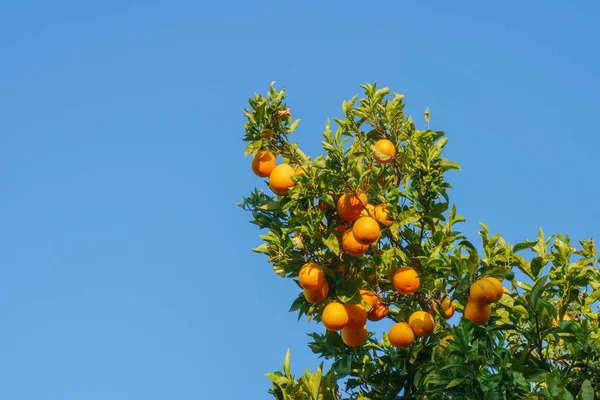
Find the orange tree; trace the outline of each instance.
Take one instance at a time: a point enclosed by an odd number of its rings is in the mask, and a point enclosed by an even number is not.
[[[372,84],[361,85],[365,95],[342,102],[343,118],[335,118],[335,132],[328,120],[321,143],[325,153],[315,158],[307,157],[290,137],[298,126],[285,103],[285,91],[277,91],[272,84],[266,96],[256,94],[248,100],[244,139],[248,144],[245,156],[252,155],[252,171],[267,180],[238,205],[252,213],[252,223],[263,229],[262,243],[253,251],[266,254],[276,274],[298,282],[297,296],[290,294],[291,311],[323,325],[325,330],[309,334],[311,351],[332,362],[327,372],[320,367],[298,378],[291,374],[289,350],[282,371],[266,374],[272,381],[271,394],[278,399],[578,399],[591,400],[600,394],[600,379],[596,373],[600,356],[600,337],[597,302],[600,297],[598,256],[593,240],[573,244],[567,235],[557,234],[546,238],[541,228],[536,240],[511,245],[481,223],[481,251],[456,229],[464,221],[448,198],[445,173],[460,166],[441,156],[448,139],[443,132],[429,129],[429,110],[425,114],[426,129],[418,130],[411,117],[404,114],[404,96]],[[386,332],[377,327],[385,317],[395,322]]]

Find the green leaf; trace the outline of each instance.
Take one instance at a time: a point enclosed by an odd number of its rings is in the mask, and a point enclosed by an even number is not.
[[[533,258],[530,265],[531,265],[531,270],[533,277],[534,278],[538,278],[537,277],[547,263],[547,259],[544,257],[545,258],[540,257],[537,257]]]
[[[322,238],[324,244],[333,252],[337,255],[339,255],[340,250],[339,245],[339,241],[335,234],[333,232],[329,232],[328,236]]]
[[[290,349],[288,348],[284,361],[283,368],[285,375],[289,377],[290,375]]]
[[[277,211],[281,210],[281,207],[279,202],[274,201],[270,201],[265,204],[257,208],[261,209],[259,210],[268,211]]]
[[[284,278],[286,274],[286,270],[282,266],[275,264],[274,263],[273,268],[274,272],[281,277]]]
[[[318,399],[322,378],[322,363],[318,368],[314,375],[310,378],[310,382],[311,394],[313,395],[315,399]]]
[[[274,373],[269,373],[264,375],[271,380],[277,385],[281,387],[289,383],[290,379],[284,376],[282,376],[280,372],[272,372]]]
[[[257,140],[248,144],[248,145],[245,150],[244,157],[248,156],[250,154],[256,154],[260,149],[262,145],[262,141],[261,140]]]
[[[424,118],[429,128],[430,116],[430,111],[428,107],[427,107],[424,114]]]
[[[552,398],[558,400],[573,400],[572,396],[566,389],[563,382],[562,382],[560,374],[557,369],[553,371],[546,374],[546,382],[548,386],[548,390]]]
[[[300,119],[296,119],[298,120],[293,121],[289,128],[288,127],[288,132],[290,133],[294,132],[297,128],[300,121]]]
[[[595,396],[594,390],[589,380],[586,379],[583,383],[578,397],[579,397],[580,400],[594,400],[594,394]]]
[[[525,249],[530,249],[536,246],[536,242],[530,242],[526,241],[528,242],[523,242],[515,244],[513,247],[513,252],[515,253],[521,251]]]
[[[534,305],[536,304],[548,278],[547,274],[537,280],[535,284],[531,290],[530,295],[531,304]]]
[[[544,235],[543,229],[540,227],[538,233],[538,240],[535,245],[535,246],[532,247],[534,251],[538,254],[539,257],[544,257],[546,254],[546,241]]]
[[[301,308],[303,304],[305,304],[306,301],[303,293],[300,293],[299,295],[294,301],[291,306],[289,310],[289,312],[295,311]]]
[[[416,211],[411,209],[412,210],[407,210],[400,213],[396,221],[400,226],[407,225],[415,222],[419,220],[420,216]]]
[[[585,306],[588,307],[589,307],[600,298],[600,289],[596,290],[585,299]]]
[[[355,280],[353,281],[347,281],[339,282],[339,284],[337,292],[337,296],[340,301],[345,304],[361,304],[362,298],[359,291],[360,287],[360,281]]]
[[[253,249],[252,250],[253,252],[260,253],[268,253],[268,248],[269,244],[268,243],[264,243]]]
[[[466,378],[467,377],[464,377],[460,378],[455,378],[450,381],[446,387],[446,389],[448,389],[456,386],[463,382]]]

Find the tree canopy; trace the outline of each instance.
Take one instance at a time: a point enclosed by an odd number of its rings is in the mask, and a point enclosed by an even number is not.
[[[291,139],[299,123],[285,103],[286,92],[271,85],[266,96],[255,94],[249,99],[243,140],[248,142],[245,156],[252,155],[252,170],[266,180],[238,205],[252,213],[252,223],[262,230],[262,243],[253,251],[265,254],[276,275],[298,282],[297,296],[290,294],[291,312],[324,325],[324,331],[311,333],[308,345],[316,355],[332,362],[330,370],[323,372],[323,365],[299,378],[291,375],[289,350],[282,371],[266,374],[272,381],[271,394],[278,399],[528,399],[593,400],[600,392],[600,379],[597,374],[600,351],[598,300],[600,296],[599,258],[593,239],[575,242],[561,232],[547,237],[541,228],[535,240],[510,244],[482,223],[477,246],[460,232],[460,223],[465,221],[449,198],[446,172],[461,167],[441,155],[449,139],[443,131],[430,129],[429,110],[424,115],[426,129],[418,129],[412,118],[404,113],[404,96],[373,84],[360,85],[365,94],[342,102],[343,118],[334,118],[335,127],[327,120],[321,143],[324,153],[311,159]],[[396,322],[389,331],[377,327],[383,317]]]

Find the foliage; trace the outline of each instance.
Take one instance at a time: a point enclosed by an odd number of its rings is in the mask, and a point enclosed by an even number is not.
[[[265,254],[278,276],[296,280],[300,269],[307,261],[321,265],[329,287],[327,300],[311,305],[301,290],[289,310],[319,323],[324,306],[333,300],[348,304],[361,303],[360,289],[374,291],[389,307],[388,319],[406,322],[413,311],[423,310],[433,314],[437,325],[431,335],[418,338],[405,350],[391,346],[386,332],[379,332],[376,322],[369,322],[369,338],[363,346],[347,347],[336,332],[312,333],[309,347],[319,356],[332,361],[332,368],[325,375],[321,368],[296,380],[289,372],[289,351],[282,372],[267,374],[273,382],[272,394],[278,399],[510,399],[533,398],[591,400],[600,393],[600,380],[597,371],[600,355],[598,304],[600,297],[599,257],[593,240],[581,241],[575,247],[568,235],[558,234],[547,237],[540,228],[537,240],[510,245],[498,234],[490,234],[487,226],[481,223],[481,251],[456,229],[464,220],[447,196],[446,171],[459,169],[459,165],[441,156],[448,139],[443,132],[429,129],[429,110],[424,114],[428,129],[418,130],[411,117],[404,114],[404,96],[372,84],[361,85],[365,95],[342,102],[343,118],[335,118],[335,131],[327,120],[321,143],[325,153],[315,158],[307,157],[289,137],[299,125],[284,102],[286,91],[277,91],[272,83],[266,97],[255,93],[245,114],[246,155],[256,155],[260,149],[270,151],[295,168],[305,166],[305,172],[292,177],[295,184],[286,195],[271,194],[267,184],[264,191],[256,189],[239,205],[252,213],[252,223],[267,231],[260,236],[264,242],[253,251]],[[382,227],[380,237],[363,256],[349,256],[340,243],[339,225],[351,226],[337,216],[337,200],[342,194],[367,194],[369,204],[385,205],[394,224]],[[493,308],[489,322],[481,327],[464,318],[451,325],[442,312],[442,302],[450,297],[459,313],[465,309],[471,284],[484,276],[505,280],[505,293]],[[414,295],[401,295],[393,286],[394,271],[408,265],[418,272],[421,286]],[[398,153],[390,157],[373,146],[380,138],[392,141]],[[453,340],[440,341],[449,334]]]

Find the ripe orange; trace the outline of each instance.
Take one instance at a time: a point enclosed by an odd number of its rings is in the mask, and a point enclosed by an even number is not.
[[[361,217],[354,223],[353,228],[353,235],[357,242],[368,245],[375,242],[379,236],[380,230],[378,222],[374,218],[368,217]]]
[[[367,327],[363,324],[362,326],[356,329],[352,329],[347,326],[341,330],[341,336],[344,343],[348,346],[359,346],[363,344],[366,340],[368,335]]]
[[[386,139],[382,139],[377,141],[374,145],[379,151],[385,155],[392,157],[396,154],[396,150],[394,144],[390,141]],[[383,160],[377,157],[374,151],[373,156],[376,161],[380,163],[389,163],[392,159]]]
[[[276,164],[276,159],[275,155],[271,152],[267,150],[261,150],[253,157],[252,164],[252,169],[255,174],[260,177],[267,177],[270,175]]]
[[[455,306],[452,302],[449,297],[446,297],[442,303],[442,308],[443,308],[446,319],[450,319],[454,314],[455,310]]]
[[[340,217],[348,222],[356,220],[360,215],[368,201],[366,194],[361,192],[358,197],[355,195],[350,193],[344,194],[338,199],[337,206],[337,210]]]
[[[342,236],[342,246],[345,252],[353,256],[360,256],[365,254],[369,248],[369,245],[364,245],[358,242],[354,237],[352,229],[347,229]]]
[[[435,322],[432,316],[428,313],[424,311],[415,311],[409,318],[409,324],[411,328],[416,335],[421,337],[430,335],[433,331],[435,327]]]
[[[483,325],[487,323],[491,315],[491,304],[482,304],[469,299],[465,307],[464,312],[464,317],[479,325]]]
[[[375,219],[380,223],[386,226],[391,226],[394,222],[388,218],[388,212],[387,208],[385,204],[380,204],[376,206],[375,207]]]
[[[352,330],[359,329],[366,324],[367,318],[367,313],[364,307],[360,304],[347,304],[345,305],[348,316],[348,322],[346,327]]]
[[[397,348],[403,349],[409,347],[414,340],[414,334],[412,329],[407,323],[403,322],[399,322],[392,326],[388,334],[388,337],[391,345]]]
[[[304,264],[300,270],[298,276],[300,285],[305,289],[311,290],[315,290],[321,288],[325,279],[325,276],[321,266],[311,262]]]
[[[504,292],[503,287],[501,283],[497,278],[491,277],[485,277],[487,278],[483,278],[493,283],[496,289],[496,299],[493,301],[495,302],[499,301],[503,295]]]
[[[418,288],[420,284],[420,279],[417,273],[413,268],[409,267],[403,267],[397,270],[393,278],[393,282],[394,286],[399,293],[407,295],[412,295]]]
[[[313,290],[304,289],[304,295],[306,300],[311,304],[315,304],[319,303],[327,298],[329,291],[329,286],[326,280],[321,287]]]
[[[368,198],[366,194],[361,190],[356,190],[357,195],[353,194],[348,194],[348,196],[346,200],[349,207],[354,208],[360,208],[361,212],[368,203]]]
[[[295,184],[292,179],[295,174],[294,168],[287,164],[280,164],[275,167],[272,171],[269,178],[269,184],[271,188],[276,194],[283,195],[287,194],[289,191]]]
[[[476,302],[485,305],[490,304],[496,300],[497,294],[496,286],[490,280],[483,278],[485,279],[480,279],[473,283],[470,288],[470,296],[473,302]]]
[[[373,321],[378,321],[384,318],[388,315],[389,311],[389,309],[388,305],[380,301],[367,313],[367,316],[368,320]]]
[[[323,324],[327,330],[332,331],[339,331],[347,325],[349,318],[348,314],[344,305],[338,302],[331,302],[324,308],[321,316]]]
[[[347,198],[349,195],[345,194],[338,199],[337,206],[337,210],[340,217],[344,220],[349,222],[357,219],[360,215],[361,210],[358,208],[353,208],[348,205]]]

